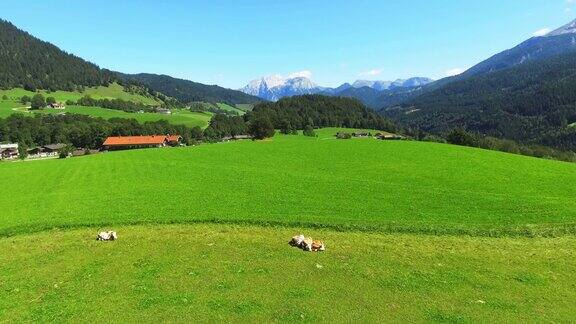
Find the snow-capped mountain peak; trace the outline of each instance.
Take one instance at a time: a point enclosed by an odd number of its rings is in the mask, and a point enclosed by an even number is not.
[[[573,21],[549,33],[544,36],[546,37],[557,36],[567,34],[576,34],[576,20]]]
[[[264,99],[274,101],[278,100],[284,97],[298,95],[318,93],[324,89],[317,85],[308,78],[300,76],[289,78],[291,77],[286,78],[276,75],[274,76],[265,77],[251,81],[248,85],[240,90],[245,93],[257,96]]]

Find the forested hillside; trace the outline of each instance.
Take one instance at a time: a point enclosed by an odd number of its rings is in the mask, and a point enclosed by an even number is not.
[[[72,91],[84,86],[94,86],[107,85],[115,79],[114,74],[82,59],[61,50],[57,47],[47,42],[42,41],[19,29],[9,22],[0,19],[0,88],[4,89],[15,88],[24,88],[28,90],[42,89],[51,90],[65,90]]]
[[[121,79],[139,82],[153,90],[164,94],[171,97],[175,98],[184,103],[199,102],[199,101],[215,103],[227,103],[232,105],[239,104],[251,104],[261,102],[261,99],[244,93],[240,91],[233,90],[214,85],[207,85],[187,80],[179,79],[164,75],[148,74],[137,74],[131,75],[118,73]]]
[[[538,143],[563,149],[576,150],[576,129],[567,126],[576,122],[576,54],[566,54],[548,59],[530,62],[497,72],[485,74],[453,82],[443,87],[422,95],[394,109],[387,110],[386,114],[393,117],[409,126],[437,133],[442,133],[459,126],[482,134],[511,139],[525,143]]]
[[[396,131],[395,125],[389,120],[363,105],[361,102],[355,99],[342,97],[332,97],[320,95],[303,95],[305,96],[290,97],[284,98],[274,103],[270,102],[257,104],[253,110],[253,115],[265,116],[269,118],[277,129],[284,127],[286,123],[290,123],[292,128],[303,129],[307,126],[322,127],[337,127],[362,128],[392,131]]]

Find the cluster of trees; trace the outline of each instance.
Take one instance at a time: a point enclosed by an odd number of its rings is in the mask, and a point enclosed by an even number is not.
[[[92,86],[107,85],[115,80],[116,76],[110,71],[104,70],[93,64],[85,61],[75,56],[62,51],[52,44],[42,41],[19,29],[7,21],[0,20],[0,88],[6,89],[20,87],[33,91],[38,89],[74,91],[83,86]]]
[[[332,97],[320,95],[305,95],[293,97],[284,98],[275,103],[269,102],[257,104],[252,111],[247,114],[248,118],[254,118],[254,116],[266,116],[272,123],[275,128],[280,129],[287,128],[287,124],[292,129],[303,130],[307,128],[330,127],[362,128],[369,129],[374,129],[392,132],[398,131],[393,122],[386,118],[369,109],[356,99],[341,97]]]
[[[55,143],[66,143],[78,148],[100,148],[104,140],[109,136],[121,136],[167,134],[178,134],[182,136],[185,143],[190,144],[202,139],[202,131],[199,127],[191,128],[179,125],[172,125],[165,121],[147,122],[142,124],[132,119],[125,119],[115,118],[108,120],[80,115],[71,114],[64,116],[60,116],[37,114],[33,116],[27,116],[20,114],[14,114],[5,119],[0,119],[0,142],[18,143],[24,148],[40,146]]]
[[[500,151],[515,154],[566,161],[571,162],[576,162],[576,154],[573,152],[557,150],[546,146],[535,144],[528,145],[524,144],[520,144],[512,140],[480,135],[481,134],[466,131],[462,128],[456,128],[445,134],[445,136],[441,136],[430,134],[419,133],[416,138],[423,141],[447,143],[464,146],[475,147],[491,150]]]
[[[549,146],[562,150],[576,150],[576,129],[568,126],[576,121],[576,54],[572,53],[534,62],[526,63],[504,70],[455,81],[428,93],[423,94],[403,104],[401,108],[387,110],[388,115],[406,126],[438,134],[447,132],[456,127],[461,127],[469,131],[493,137],[510,139],[527,145],[538,144]]]
[[[136,112],[141,110],[151,112],[149,111],[153,111],[153,108],[147,105],[137,102],[128,101],[120,99],[95,99],[91,97],[87,95],[79,99],[76,103],[70,101],[66,104],[76,104],[82,106],[92,106],[105,108],[125,111],[128,112]]]

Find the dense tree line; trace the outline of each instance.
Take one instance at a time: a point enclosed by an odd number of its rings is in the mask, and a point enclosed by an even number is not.
[[[576,150],[576,128],[568,126],[576,121],[576,54],[567,54],[540,61],[527,63],[508,69],[456,81],[428,93],[423,94],[399,107],[387,110],[388,115],[408,127],[420,129],[438,134],[446,132],[455,127],[461,127],[469,131],[487,136],[510,139],[527,145],[538,144],[550,146],[563,150]]]
[[[88,96],[84,96],[75,103],[71,101],[67,102],[67,104],[76,104],[82,106],[89,106],[100,107],[110,109],[120,110],[128,112],[136,112],[141,110],[146,112],[150,112],[155,111],[153,107],[137,102],[128,101],[120,99],[95,99]]]
[[[456,128],[440,136],[432,134],[428,134],[421,132],[417,132],[413,134],[415,139],[423,141],[446,143],[463,146],[475,147],[479,148],[529,156],[559,160],[571,162],[576,162],[576,153],[568,151],[564,151],[541,145],[535,144],[521,144],[509,139],[501,139],[489,136],[484,136],[480,134],[467,131],[462,128]]]
[[[147,122],[142,124],[132,119],[115,118],[108,120],[73,114],[61,116],[38,114],[27,116],[20,114],[14,114],[5,119],[0,119],[0,142],[18,143],[24,147],[33,147],[56,143],[70,144],[78,148],[100,148],[104,140],[109,136],[157,135],[162,134],[177,134],[182,136],[185,143],[193,143],[202,139],[202,131],[199,127],[191,128],[180,125],[173,125],[165,121]]]
[[[115,80],[116,76],[110,71],[104,70],[71,54],[64,52],[52,44],[42,41],[19,29],[7,21],[0,20],[0,88],[6,89],[20,87],[33,91],[37,89],[74,91],[83,86],[92,86],[107,85]]]
[[[313,127],[336,127],[357,128],[374,129],[392,132],[398,131],[394,123],[375,112],[369,109],[356,99],[341,97],[332,97],[320,95],[305,95],[293,97],[284,98],[277,102],[273,103],[269,102],[257,104],[254,108],[252,112],[247,113],[247,118],[251,119],[257,116],[266,116],[272,123],[276,129],[283,129],[289,123],[292,128],[302,130],[308,126]]]

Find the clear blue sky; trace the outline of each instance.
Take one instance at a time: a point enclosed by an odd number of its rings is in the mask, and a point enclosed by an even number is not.
[[[166,74],[205,83],[237,88],[257,77],[275,74],[286,75],[301,71],[312,74],[313,80],[322,85],[333,86],[358,79],[378,79],[385,80],[415,76],[443,77],[451,70],[467,68],[497,52],[513,46],[530,37],[538,30],[558,27],[575,18],[576,0],[366,0],[208,0],[204,1],[184,0],[105,0],[91,1],[69,0],[1,0],[0,16],[36,36],[103,67],[129,73],[145,72]]]

